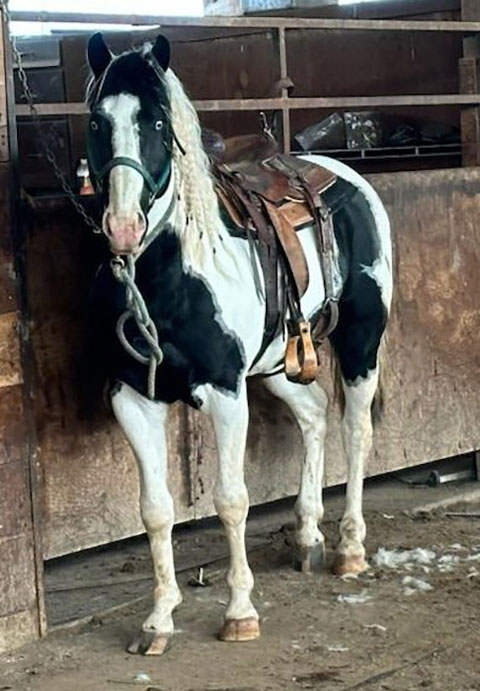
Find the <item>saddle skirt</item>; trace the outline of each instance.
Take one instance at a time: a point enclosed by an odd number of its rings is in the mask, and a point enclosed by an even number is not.
[[[222,155],[213,157],[212,168],[219,201],[234,228],[256,247],[263,273],[266,308],[264,340],[254,363],[259,360],[272,340],[287,326],[290,334],[285,365],[287,376],[293,380],[308,383],[314,379],[319,366],[311,337],[318,343],[335,328],[338,315],[334,290],[333,273],[335,264],[333,226],[330,212],[320,195],[337,181],[334,173],[320,166],[293,156],[276,152],[272,141],[258,136],[236,137],[231,143],[227,140]],[[309,285],[308,264],[296,231],[313,224],[318,235],[319,258],[324,279],[325,299],[323,307],[317,314],[313,330],[302,314],[300,302]],[[261,291],[256,260],[253,265],[257,289]],[[265,158],[256,158],[256,151],[270,154]],[[237,161],[235,151],[240,157]]]

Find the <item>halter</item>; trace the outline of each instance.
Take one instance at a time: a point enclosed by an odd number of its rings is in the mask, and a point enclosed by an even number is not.
[[[113,157],[100,171],[92,171],[95,178],[100,184],[102,190],[105,177],[109,174],[112,169],[120,165],[132,168],[140,174],[150,191],[149,202],[149,209],[160,193],[164,191],[165,186],[168,182],[171,171],[171,163],[170,161],[161,173],[159,178],[156,182],[154,179],[141,163],[132,158],[123,156]]]
[[[159,179],[155,181],[153,177],[143,165],[131,157],[121,156],[113,158],[98,171],[92,170],[93,175],[101,191],[103,190],[104,182],[105,177],[110,173],[112,169],[120,165],[132,168],[138,172],[142,177],[150,192],[147,215],[155,201],[163,192],[171,174],[171,162],[170,160],[160,174]],[[107,74],[110,68],[117,58],[114,58],[104,72],[98,81],[92,86],[92,92],[95,96],[91,103],[90,110],[94,107],[98,100]],[[151,52],[146,59],[161,83],[163,80],[161,68],[154,55]],[[185,150],[180,143],[172,126],[172,134],[173,140],[179,149],[182,155],[186,154]]]

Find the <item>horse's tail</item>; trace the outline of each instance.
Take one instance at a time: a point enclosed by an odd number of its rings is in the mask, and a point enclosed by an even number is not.
[[[371,409],[372,422],[374,426],[382,419],[384,411],[385,405],[384,390],[385,392],[385,375],[387,368],[387,332],[385,332],[382,338],[377,356],[377,366],[379,370],[379,377],[377,387],[372,404]]]
[[[377,387],[371,407],[371,414],[373,426],[382,419],[384,411],[384,389],[387,354],[387,337],[386,332],[383,335],[377,355],[377,366],[379,369],[379,377]],[[332,348],[333,354],[331,361],[334,386],[334,401],[338,403],[340,408],[341,414],[343,417],[345,406],[345,397],[343,388],[340,364],[337,355]]]

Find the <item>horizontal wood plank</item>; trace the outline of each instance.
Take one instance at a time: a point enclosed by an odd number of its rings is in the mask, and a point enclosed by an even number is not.
[[[76,13],[15,11],[11,13],[13,21],[42,22],[120,24],[142,26],[154,25],[164,27],[170,26],[236,28],[303,28],[333,30],[416,31],[450,31],[464,33],[480,32],[480,22],[397,20],[361,20],[272,17],[167,17],[156,15],[143,15],[127,14],[123,15]]]
[[[247,111],[291,109],[289,110],[331,108],[346,108],[355,107],[360,108],[381,107],[418,106],[429,106],[476,105],[480,104],[480,94],[441,94],[439,95],[409,95],[387,96],[368,96],[292,98],[199,100],[192,102],[198,111]],[[80,115],[89,113],[88,107],[83,103],[43,103],[36,105],[36,113],[41,116],[70,115]],[[31,113],[29,107],[25,105],[16,105],[16,114],[20,117],[28,117]]]

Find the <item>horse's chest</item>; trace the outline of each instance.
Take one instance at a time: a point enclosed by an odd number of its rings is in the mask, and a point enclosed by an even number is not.
[[[176,247],[167,246],[163,252],[148,253],[138,261],[136,282],[143,296],[150,315],[156,326],[164,358],[157,370],[156,385],[156,399],[168,402],[182,400],[193,405],[192,391],[197,385],[207,384],[236,393],[241,372],[244,368],[244,358],[238,339],[225,328],[212,292],[203,280],[185,272],[180,261],[179,252],[172,251]],[[118,340],[115,329],[118,319],[125,309],[125,296],[124,287],[116,283],[106,265],[101,271],[97,280],[96,295],[103,335],[106,346],[105,352],[107,373],[110,377],[128,383],[141,393],[146,394],[148,369],[128,355]],[[136,350],[148,356],[150,349],[131,318],[124,329],[127,339]]]

